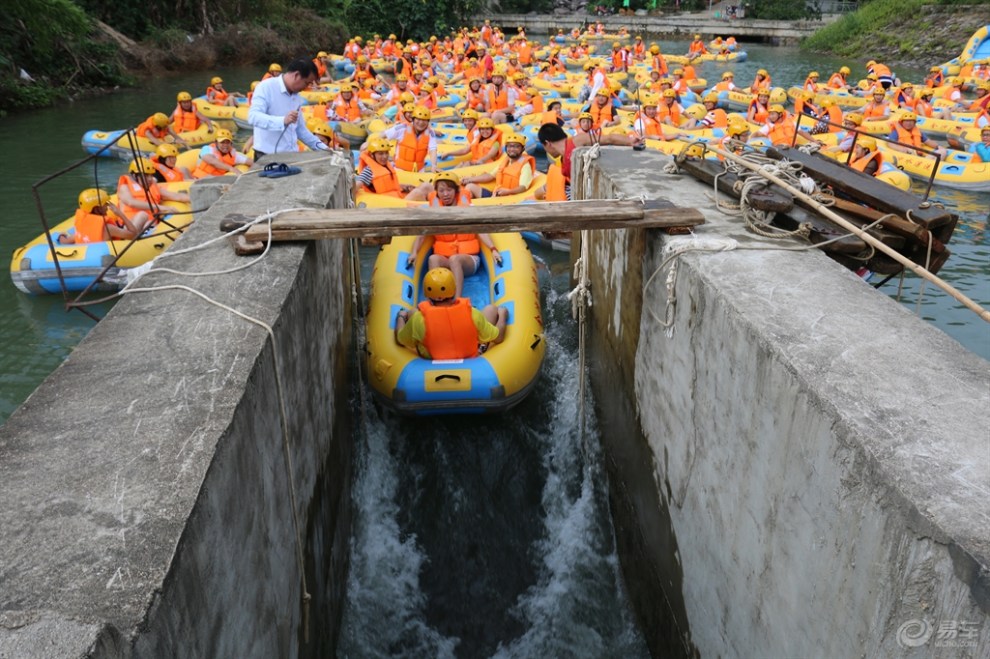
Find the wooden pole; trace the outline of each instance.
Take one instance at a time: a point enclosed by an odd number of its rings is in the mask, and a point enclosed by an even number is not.
[[[678,207],[665,200],[594,200],[575,202],[544,203],[498,206],[460,206],[439,208],[422,206],[407,208],[318,209],[287,212],[278,216],[271,224],[271,241],[289,241],[378,236],[418,235],[452,233],[507,232],[527,230],[556,231],[573,231],[585,229],[630,228],[676,228],[704,224],[704,216],[696,209]],[[268,240],[269,230],[266,224],[260,223],[245,230],[245,239],[249,242]]]
[[[952,286],[952,285],[913,262],[846,220],[802,191],[781,178],[742,158],[734,153],[708,146],[707,149],[760,174],[776,184],[788,190],[791,194],[800,199],[833,222],[861,238],[877,250],[882,252],[924,279],[933,283],[975,313],[986,322],[990,322],[990,312]]]

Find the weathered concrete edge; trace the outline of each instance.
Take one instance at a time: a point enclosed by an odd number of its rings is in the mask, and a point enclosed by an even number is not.
[[[216,447],[228,440],[246,385],[270,364],[267,335],[220,311],[191,301],[188,293],[167,292],[124,299],[50,378],[43,383],[0,431],[0,518],[4,539],[0,554],[0,655],[29,656],[44,646],[48,656],[128,656],[139,629],[155,625],[151,607],[181,549],[187,520],[199,503],[214,463]],[[256,270],[257,277],[229,276],[225,286],[200,278],[194,286],[275,326],[277,336],[284,332],[285,303],[301,271],[333,272],[337,286],[323,289],[334,293],[309,321],[314,333],[326,330],[324,340],[349,335],[347,300],[341,243],[319,249],[280,245]],[[334,192],[347,191],[348,180],[325,164],[306,166],[301,176],[266,183],[266,194],[239,209],[252,215],[272,205],[325,207]],[[311,469],[297,474],[297,492],[312,493],[336,421],[333,414],[325,412],[322,423],[290,418],[296,428],[295,463]],[[205,253],[172,258],[168,266],[198,270],[244,264],[223,243]],[[206,214],[179,242],[179,248],[217,236],[217,218],[225,209]],[[299,607],[293,603],[290,623],[275,652],[286,655],[296,647]],[[113,418],[93,403],[93,395],[104,391],[126,396]],[[295,402],[309,400],[330,413],[337,404],[330,397],[315,402],[307,389],[289,391]],[[334,359],[332,371],[339,377],[342,351],[300,363],[318,365]],[[284,484],[269,494],[287,524]],[[323,447],[298,442],[315,430],[327,431]],[[294,556],[292,536],[279,533],[278,541]],[[309,496],[301,493],[298,501],[304,525]],[[262,375],[266,397],[274,399],[269,377]],[[331,382],[315,391],[323,395],[340,382]],[[334,499],[348,509],[349,495]],[[282,336],[280,351],[294,342]],[[162,396],[143,396],[145,391],[162,392]]]
[[[866,318],[857,323],[852,317],[849,332],[854,335],[865,325],[891,314],[901,316],[907,332],[898,322],[896,339],[911,339],[924,348],[924,354],[937,356],[923,361],[922,372],[935,377],[922,381],[920,397],[922,401],[947,379],[965,389],[969,386],[969,394],[941,406],[939,421],[943,426],[940,438],[946,438],[949,445],[939,454],[953,453],[959,464],[953,464],[951,455],[945,469],[939,470],[934,479],[926,470],[920,473],[909,464],[914,451],[928,449],[933,429],[918,407],[902,400],[883,401],[883,392],[867,401],[873,409],[860,412],[855,405],[845,406],[846,400],[834,400],[833,391],[811,388],[825,412],[835,419],[837,436],[877,469],[880,498],[896,502],[909,528],[914,528],[923,537],[935,534],[939,541],[948,542],[948,552],[956,566],[956,576],[967,584],[975,601],[985,610],[987,520],[977,491],[946,482],[962,468],[976,469],[976,475],[987,473],[985,446],[982,442],[987,405],[987,363],[964,350],[941,332],[912,317],[898,305],[875,293],[866,308],[856,310]],[[778,359],[803,380],[813,383],[822,366],[821,359],[834,349],[843,354],[843,344],[825,346],[823,351],[807,351],[808,345],[798,345],[786,331],[809,320],[801,317],[798,322],[774,323],[770,335],[781,337],[781,345],[774,345],[772,340],[762,347],[772,350]],[[736,296],[734,290],[725,290],[728,271],[723,268],[716,274],[697,265],[703,260],[707,263],[720,256],[686,256],[683,261],[693,277],[704,271],[705,284],[723,292],[717,297],[738,315],[759,318],[761,323],[776,312],[773,308],[745,309],[752,296]],[[592,166],[592,187],[600,197],[634,196],[643,193],[642,181],[624,170],[621,182],[610,175],[621,161],[603,154],[608,166]],[[898,421],[895,428],[879,428],[879,437],[872,435],[876,419],[865,412],[872,411],[888,416],[899,409],[899,404],[909,407],[912,418]],[[595,282],[600,295],[612,296],[607,275]],[[873,331],[862,335],[868,352],[873,350]],[[858,383],[867,387],[884,385],[873,377]],[[841,273],[845,288],[855,288],[858,283]],[[623,322],[615,331],[630,330],[629,325]],[[859,302],[865,291],[858,289],[855,293]],[[946,370],[941,360],[951,354]],[[983,406],[966,410],[968,402]],[[959,456],[974,455],[975,463]],[[957,515],[968,506],[970,515]],[[820,318],[811,318],[813,330]],[[843,369],[854,368],[855,364],[843,364]],[[835,328],[824,328],[827,337]],[[943,399],[956,397],[943,392]],[[962,491],[961,506],[956,498]],[[679,325],[678,331],[690,331]],[[921,477],[912,481],[911,474]],[[666,196],[676,200],[676,194]]]

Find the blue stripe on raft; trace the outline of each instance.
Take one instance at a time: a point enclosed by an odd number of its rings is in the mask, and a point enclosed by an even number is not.
[[[415,359],[406,366],[398,380],[396,388],[404,393],[404,403],[440,403],[463,400],[492,400],[492,391],[499,391],[502,385],[496,373],[489,362],[483,356],[456,362],[435,362],[423,359]],[[426,377],[435,377],[446,369],[453,371],[470,370],[471,388],[463,391],[425,391]],[[459,413],[465,413],[462,408]]]

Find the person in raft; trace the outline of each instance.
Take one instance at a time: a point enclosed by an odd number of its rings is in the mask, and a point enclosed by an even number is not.
[[[488,247],[496,263],[501,264],[502,258],[489,233],[467,234],[444,234],[434,235],[433,254],[429,256],[428,265],[430,269],[442,267],[452,270],[455,280],[455,295],[461,296],[464,278],[475,274],[480,266],[481,256],[481,243]],[[441,172],[434,176],[434,192],[430,194],[430,206],[451,207],[457,205],[470,205],[471,194],[460,182],[458,175],[453,172]],[[407,260],[407,268],[411,268],[426,236],[418,236],[414,242]]]
[[[101,242],[109,240],[122,240],[134,238],[139,234],[138,228],[110,201],[108,193],[96,188],[82,190],[78,198],[78,208],[75,213],[73,234],[60,234],[57,240],[58,244],[83,244]],[[138,220],[145,222],[149,218],[145,217]]]
[[[472,307],[469,299],[458,297],[455,293],[454,274],[448,268],[434,268],[426,273],[423,284],[426,300],[420,302],[415,312],[411,314],[406,310],[399,311],[395,323],[395,338],[398,343],[416,351],[423,359],[444,360],[471,358],[486,350],[490,345],[503,342],[508,318],[507,308],[488,305],[480,311]]]

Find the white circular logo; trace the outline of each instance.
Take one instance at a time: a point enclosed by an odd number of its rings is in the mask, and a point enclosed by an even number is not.
[[[897,631],[897,643],[903,648],[913,648],[922,646],[931,638],[933,631],[933,627],[927,620],[919,619],[912,619],[902,624]]]

